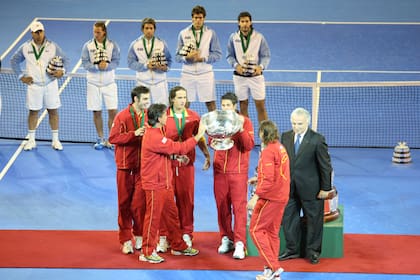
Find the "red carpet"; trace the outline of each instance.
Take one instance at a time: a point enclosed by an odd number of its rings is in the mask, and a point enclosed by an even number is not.
[[[262,270],[262,261],[257,257],[249,257],[244,260],[233,260],[230,254],[224,255],[218,255],[216,249],[219,242],[218,234],[213,232],[200,232],[195,234],[194,243],[201,253],[196,257],[174,256],[167,253],[161,255],[167,260],[160,264],[151,264],[138,261],[138,253],[126,256],[120,253],[117,238],[117,233],[113,231],[64,231],[30,230],[0,230],[0,268],[95,268],[122,269],[126,268],[157,269],[212,270]],[[338,272],[361,273],[390,274],[420,274],[420,236],[392,235],[374,235],[346,234],[344,238],[344,257],[337,259],[322,259],[319,265],[312,265],[302,259],[291,260],[282,262],[286,271],[293,272]]]

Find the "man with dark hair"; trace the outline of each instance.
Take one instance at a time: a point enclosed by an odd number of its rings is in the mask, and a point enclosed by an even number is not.
[[[250,93],[254,100],[258,116],[258,121],[260,122],[268,118],[265,106],[265,80],[262,72],[267,68],[270,61],[270,49],[263,35],[254,29],[252,23],[252,18],[250,12],[241,12],[238,17],[239,30],[231,34],[229,40],[227,48],[227,60],[234,70],[233,80],[235,91],[240,101],[240,111],[244,116],[248,116],[248,96]]]
[[[142,247],[143,251],[138,260],[153,263],[159,263],[165,260],[157,254],[155,249],[159,238],[158,233],[161,223],[168,231],[168,240],[172,248],[171,253],[174,255],[180,255],[193,256],[198,254],[198,251],[187,244],[183,239],[179,221],[178,212],[174,199],[174,192],[172,184],[172,171],[170,154],[184,155],[194,148],[198,141],[204,136],[205,128],[201,123],[196,135],[187,139],[183,142],[176,142],[166,137],[165,131],[165,127],[167,119],[166,105],[162,104],[152,104],[148,111],[148,122],[151,127],[146,130],[143,139],[141,154],[142,154],[141,165],[141,177],[142,187],[145,192],[146,202],[146,211],[143,230],[143,242]],[[163,207],[165,207],[165,211],[163,213]]]
[[[110,143],[115,144],[115,160],[117,168],[118,221],[119,231],[119,240],[124,254],[134,253],[132,240],[134,234],[135,245],[135,249],[140,250],[142,245],[142,240],[143,222],[145,210],[145,199],[144,192],[141,187],[140,167],[142,139],[147,125],[147,109],[150,104],[150,93],[149,89],[143,86],[137,86],[131,92],[131,98],[132,102],[128,107],[117,114],[112,125],[109,139]]]
[[[238,259],[245,259],[246,237],[246,230],[247,212],[246,208],[247,202],[247,186],[250,152],[254,146],[254,132],[252,124],[249,118],[240,116],[243,120],[242,129],[230,138],[234,141],[233,147],[228,150],[215,150],[213,166],[214,170],[214,192],[218,215],[218,223],[221,240],[221,244],[218,249],[219,254],[224,254],[234,249],[233,258]],[[222,110],[227,110],[236,111],[237,103],[237,96],[233,93],[227,93],[221,97],[221,104]],[[232,222],[234,216],[233,229]]]
[[[216,109],[216,97],[214,73],[212,64],[220,60],[222,56],[222,52],[218,38],[215,32],[206,25],[204,23],[206,15],[206,11],[204,7],[200,6],[195,6],[192,10],[191,14],[192,18],[192,24],[179,33],[176,54],[176,61],[183,64],[182,69],[180,84],[186,89],[189,102],[195,102],[198,94],[199,102],[205,102],[208,111],[212,111]]]
[[[129,48],[127,61],[129,68],[136,71],[137,84],[149,87],[153,103],[162,103],[167,104],[168,100],[168,86],[166,73],[171,65],[172,61],[171,55],[167,46],[166,42],[155,35],[156,27],[156,21],[152,18],[145,18],[142,22],[141,29],[143,33],[142,35],[131,43]]]
[[[291,114],[290,118],[292,129],[282,134],[281,139],[281,143],[286,147],[290,161],[291,184],[290,189],[290,197],[284,213],[283,222],[283,229],[285,234],[286,246],[286,250],[280,255],[279,259],[284,260],[296,258],[300,257],[299,247],[312,264],[317,264],[321,253],[323,232],[324,212],[324,200],[331,189],[331,176],[332,170],[330,157],[324,136],[316,132],[309,128],[311,117],[308,111],[303,108],[296,108]],[[301,225],[301,212],[302,210],[306,223],[306,241],[301,244],[301,238],[302,234]]]

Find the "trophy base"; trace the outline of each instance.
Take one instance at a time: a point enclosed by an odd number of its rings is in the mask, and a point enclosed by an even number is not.
[[[213,139],[210,144],[210,147],[215,150],[228,150],[232,148],[234,144],[233,140],[229,139]]]
[[[336,210],[324,215],[324,223],[330,222],[335,220],[339,218],[340,214],[340,213],[339,209],[336,209]]]

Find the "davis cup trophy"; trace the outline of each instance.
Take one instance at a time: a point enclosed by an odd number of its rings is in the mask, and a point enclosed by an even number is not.
[[[62,57],[58,56],[54,56],[49,63],[46,69],[46,72],[50,75],[52,76],[53,75],[55,71],[59,70],[63,70],[63,68],[64,66]],[[53,76],[52,78],[54,78]]]
[[[253,76],[257,66],[257,59],[251,54],[247,54],[243,56],[245,62],[243,66],[244,70],[243,75],[246,76]]]
[[[229,110],[225,111],[218,110],[216,111],[212,111],[203,115],[201,120],[206,127],[206,131],[208,135],[212,138],[210,145],[214,150],[229,150],[234,145],[234,141],[230,138],[242,128],[244,119],[234,111]]]

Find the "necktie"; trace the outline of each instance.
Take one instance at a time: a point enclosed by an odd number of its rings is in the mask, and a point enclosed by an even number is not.
[[[295,154],[297,154],[300,146],[300,142],[301,136],[299,133],[296,138],[295,145]]]

